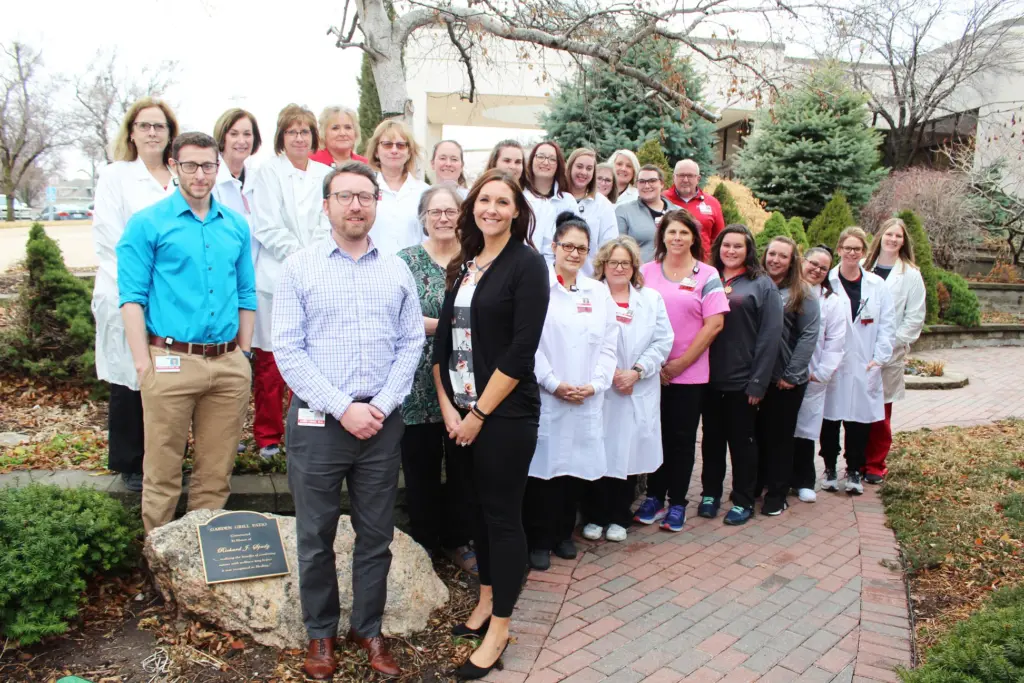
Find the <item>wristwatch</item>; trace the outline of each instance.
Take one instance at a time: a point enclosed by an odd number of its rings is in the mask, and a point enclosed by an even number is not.
[[[245,357],[249,360],[253,360],[253,355],[252,351],[247,351],[243,350],[242,352]]]
[[[631,369],[638,373],[640,379],[644,379],[645,375],[643,367],[636,363]]]

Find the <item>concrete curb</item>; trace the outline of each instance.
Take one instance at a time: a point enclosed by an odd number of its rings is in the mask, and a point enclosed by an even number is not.
[[[912,375],[905,375],[905,385],[907,390],[937,390],[956,389],[964,387],[969,384],[969,378],[964,374],[952,371],[945,371],[943,376],[939,377],[923,377]]]

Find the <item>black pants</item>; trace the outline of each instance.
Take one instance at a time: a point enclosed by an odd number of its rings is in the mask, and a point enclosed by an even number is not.
[[[757,407],[749,403],[747,394],[742,391],[724,391],[713,389],[708,386],[702,405],[703,429],[702,452],[703,459],[702,480],[702,497],[721,499],[726,468],[726,446],[728,446],[732,467],[732,500],[735,505],[750,508],[754,505],[758,457],[757,445],[755,436]]]
[[[569,476],[560,476],[548,480],[530,477],[527,483],[523,514],[529,548],[536,550],[552,550],[556,544],[571,537],[576,521],[576,515],[583,492],[585,480]]]
[[[694,466],[697,431],[700,419],[702,399],[707,386],[700,384],[671,384],[662,387],[661,400],[661,414],[663,462],[655,472],[648,477],[647,495],[658,499],[664,505],[667,497],[671,503],[686,506],[686,498]]]
[[[774,384],[769,386],[764,398],[758,406],[757,427],[757,436],[759,460],[759,471],[757,493],[761,493],[761,485],[767,487],[765,502],[779,503],[785,500],[790,486],[794,458],[793,450],[798,414],[807,385],[803,383],[785,391]]]
[[[808,439],[795,437],[793,448],[793,465],[790,479],[791,487],[798,489],[805,488],[813,490],[816,478],[814,455],[815,441]]]
[[[842,421],[845,434],[845,449],[844,454],[848,472],[859,472],[865,467],[866,450],[870,433],[871,424],[848,421]],[[840,421],[834,421],[825,419],[823,423],[820,437],[821,447],[820,453],[827,468],[836,469],[840,450],[839,441],[839,435]]]
[[[125,474],[141,474],[143,470],[143,458],[145,449],[143,411],[141,392],[130,389],[122,385],[111,384],[108,411],[108,469]]]
[[[458,449],[448,435],[443,423],[407,425],[401,442],[402,460],[412,537],[432,554],[444,548],[453,549],[469,544],[473,520],[474,508],[469,477],[471,456],[462,449]],[[442,459],[444,461],[445,483],[441,482]]]
[[[604,477],[594,481],[583,482],[583,517],[589,523],[604,527],[614,524],[628,528],[632,520],[631,505],[635,499],[636,475],[623,479]]]
[[[503,618],[510,617],[519,594],[526,569],[527,543],[523,525],[522,510],[530,463],[536,448],[538,423],[536,418],[504,418],[491,415],[485,422],[475,442],[470,447],[454,449],[469,453],[475,523],[474,539],[481,585],[493,586],[493,616]]]

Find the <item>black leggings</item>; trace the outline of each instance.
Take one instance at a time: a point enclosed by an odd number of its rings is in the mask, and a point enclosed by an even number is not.
[[[711,497],[721,500],[726,469],[726,445],[731,458],[733,482],[731,498],[735,505],[753,509],[757,472],[758,454],[755,436],[757,406],[750,404],[746,393],[742,391],[722,391],[709,388],[706,391],[702,407],[703,427],[702,454],[703,458],[702,481],[702,497]]]
[[[859,472],[865,467],[866,450],[870,433],[871,424],[848,421],[842,421],[845,434],[845,449],[844,454],[848,472]],[[836,470],[840,448],[839,441],[839,435],[840,421],[827,420],[823,421],[820,438],[821,448],[820,453],[828,469]]]
[[[793,453],[793,466],[790,480],[792,488],[801,489],[814,489],[816,474],[814,460],[815,441],[797,436],[794,440]]]
[[[481,585],[493,586],[493,616],[501,618],[511,617],[526,569],[527,546],[522,517],[522,505],[530,464],[536,447],[538,424],[537,418],[504,418],[492,415],[488,417],[473,445],[460,450],[469,454],[476,525],[474,536]]]
[[[584,487],[592,483],[572,476],[558,476],[547,480],[530,476],[527,484],[523,512],[523,516],[529,548],[533,550],[552,550],[558,542],[570,539],[576,524],[577,511],[583,496]]]
[[[108,411],[108,469],[125,474],[141,474],[143,470],[143,459],[145,447],[144,435],[143,410],[141,392],[132,390],[122,385],[111,384]]]
[[[667,497],[673,505],[687,505],[686,497],[694,467],[696,440],[701,410],[702,399],[707,385],[699,384],[670,384],[661,388],[661,415],[663,462],[655,472],[648,477],[647,495],[655,498],[664,505]]]
[[[775,383],[768,387],[765,397],[758,406],[757,431],[759,462],[759,484],[767,487],[765,502],[773,501],[780,503],[786,499],[792,474],[794,458],[793,450],[798,413],[808,384],[804,383],[787,390],[780,389]]]
[[[443,423],[407,425],[401,441],[402,461],[412,538],[433,554],[442,549],[454,549],[468,544],[473,524],[472,486],[469,481],[470,458],[468,453],[456,448]],[[444,461],[445,483],[441,482],[442,460]]]
[[[603,527],[613,524],[628,528],[633,516],[631,506],[635,498],[637,475],[632,475],[625,479],[603,477],[595,481],[584,482],[582,510],[585,521]]]

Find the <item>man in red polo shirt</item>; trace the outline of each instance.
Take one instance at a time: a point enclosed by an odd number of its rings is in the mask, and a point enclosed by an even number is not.
[[[711,244],[725,226],[722,210],[719,201],[710,194],[706,194],[699,188],[700,172],[698,164],[690,159],[683,159],[676,164],[673,176],[673,186],[662,195],[665,199],[688,210],[701,223],[701,239],[705,256],[703,261],[711,263],[710,250]]]

